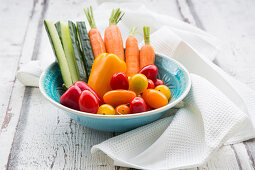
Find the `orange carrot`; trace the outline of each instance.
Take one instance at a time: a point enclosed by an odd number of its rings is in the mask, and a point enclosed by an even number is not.
[[[119,8],[117,10],[113,9],[109,20],[109,26],[106,28],[104,36],[105,45],[107,53],[113,53],[120,57],[120,58],[124,60],[124,53],[123,42],[120,30],[117,25],[117,24],[122,18],[124,14],[124,12],[123,14]]]
[[[153,48],[150,44],[150,27],[145,26],[143,27],[144,37],[145,45],[141,48],[140,53],[140,69],[147,65],[152,64],[154,64],[155,60],[155,53]]]
[[[125,58],[126,60],[127,70],[126,72],[127,76],[132,76],[134,74],[138,73],[139,69],[139,51],[138,42],[136,38],[134,36],[136,33],[137,27],[133,27],[130,31],[129,36],[126,41]]]
[[[96,27],[95,21],[92,8],[90,5],[90,8],[84,9],[85,14],[89,23],[91,28],[88,35],[89,35],[90,42],[91,44],[94,57],[95,59],[99,54],[103,53],[107,52],[106,51],[104,42],[99,31]]]

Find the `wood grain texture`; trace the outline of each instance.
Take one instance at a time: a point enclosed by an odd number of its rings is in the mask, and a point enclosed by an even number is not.
[[[27,94],[25,106],[22,111],[18,129],[16,133],[15,139],[8,166],[12,169],[27,169],[25,168],[37,169],[110,169],[114,168],[112,162],[109,158],[97,155],[90,155],[90,147],[112,136],[112,134],[89,129],[71,120],[64,112],[49,104],[47,100],[41,95],[38,88],[30,88],[30,92],[26,93]],[[48,111],[44,111],[46,107]]]
[[[34,25],[31,23],[38,22],[38,19],[36,19],[36,12],[38,9],[36,5],[38,3],[35,1],[17,2],[13,1],[6,1],[1,3],[1,15],[1,23],[4,23],[1,28],[1,40],[3,40],[1,46],[0,62],[1,80],[0,79],[1,85],[0,91],[1,93],[0,103],[1,101],[0,123],[1,127],[0,132],[0,146],[5,146],[0,148],[0,169],[6,169],[13,141],[14,136],[16,131],[16,127],[18,122],[25,88],[17,81],[15,77],[16,73],[22,62],[26,62],[31,59],[31,55],[27,55],[33,46],[33,41],[27,37],[33,37]],[[28,30],[31,30],[31,36],[27,35]],[[26,43],[28,39],[31,43]],[[16,17],[20,17],[19,21]]]
[[[8,14],[8,10],[12,10],[10,6],[17,11],[21,9],[20,16],[14,14],[10,16],[11,20],[15,21],[14,16],[22,18],[22,22],[18,22],[16,27],[21,29],[13,30],[13,38],[5,35],[0,34],[0,40],[4,40],[4,44],[0,48],[0,71],[4,72],[8,67],[11,71],[0,77],[0,82],[6,82],[6,78],[10,82],[4,84],[3,96],[0,97],[0,121],[2,129],[0,132],[0,146],[7,146],[5,147],[0,147],[0,169],[8,168],[11,169],[118,169],[125,170],[129,168],[118,167],[114,167],[112,160],[103,154],[90,155],[90,147],[113,136],[114,134],[89,129],[80,125],[73,121],[64,113],[47,102],[42,96],[37,88],[24,88],[15,78],[15,73],[18,67],[30,60],[40,58],[43,68],[55,59],[42,24],[42,19],[47,18],[55,21],[60,20],[85,20],[82,8],[91,4],[95,6],[103,2],[100,0],[96,1],[88,0],[84,1],[74,0],[65,1],[57,0],[36,1],[25,1],[25,3],[9,2],[0,7],[0,14],[4,16]],[[169,1],[165,0],[159,1],[161,2],[145,0],[143,1],[149,9],[154,10],[156,5],[157,12],[171,15],[186,22],[199,27],[215,35],[226,42],[228,48],[226,48],[227,58],[220,58],[220,53],[216,62],[225,70],[237,78],[255,88],[254,59],[254,49],[252,46],[255,40],[255,23],[253,22],[255,15],[253,0],[242,1],[236,0],[227,0],[223,2],[219,0],[212,1],[184,0]],[[224,146],[214,157],[201,167],[192,169],[254,169],[255,151],[255,141],[251,140],[243,143],[229,146]],[[11,29],[7,23],[4,27],[5,30]],[[0,18],[2,22],[10,20]],[[24,4],[27,8],[22,8]],[[5,101],[7,97],[9,100]]]

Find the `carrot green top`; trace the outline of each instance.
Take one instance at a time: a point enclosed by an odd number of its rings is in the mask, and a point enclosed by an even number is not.
[[[118,9],[113,9],[109,20],[109,25],[117,25],[120,20],[121,20],[125,13],[124,13],[119,9],[121,8],[116,8]]]
[[[144,36],[144,40],[146,45],[149,45],[150,43],[150,27],[146,26],[143,27]]]
[[[92,6],[90,6],[90,8],[85,9],[84,7],[84,12],[90,25],[91,29],[94,28],[96,28],[95,19],[94,18]]]
[[[129,34],[129,36],[134,36],[135,35],[137,31],[137,27],[135,26],[131,28]]]

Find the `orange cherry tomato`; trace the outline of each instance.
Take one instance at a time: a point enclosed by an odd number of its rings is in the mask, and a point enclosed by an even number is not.
[[[113,107],[111,105],[107,104],[105,104],[101,105],[98,109],[98,110],[97,114],[108,115],[115,115],[115,111]]]
[[[130,87],[129,89],[137,93],[137,94],[141,93],[145,90],[147,89],[148,85],[148,80],[146,76],[142,74],[136,74],[132,76],[129,81],[129,87]]]
[[[120,105],[116,107],[115,110],[115,114],[117,115],[130,114],[130,108],[126,105]]]
[[[171,95],[170,89],[165,85],[159,85],[154,89],[157,90],[162,93],[166,96],[168,100],[170,99]]]
[[[118,106],[118,105],[130,103],[132,100],[132,99],[136,97],[136,93],[132,91],[128,90],[111,90],[113,91],[108,91],[108,92],[104,94],[103,98],[105,103],[108,104],[112,105],[113,106]]]
[[[142,96],[146,103],[151,107],[156,109],[157,108],[163,107],[164,106],[168,104],[168,100],[166,96],[162,93],[157,90],[153,89],[148,89],[144,91]]]

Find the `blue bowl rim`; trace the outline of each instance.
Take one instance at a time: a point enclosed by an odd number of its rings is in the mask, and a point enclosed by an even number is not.
[[[43,87],[43,77],[45,77],[46,73],[56,62],[54,62],[47,67],[45,71],[41,74],[39,82],[39,88],[44,97],[48,100],[54,105],[61,109],[74,114],[78,114],[78,115],[91,117],[98,118],[132,118],[137,117],[146,116],[159,113],[167,110],[173,107],[183,100],[189,92],[191,87],[191,79],[188,70],[180,63],[174,59],[166,56],[164,54],[156,53],[156,56],[158,56],[171,60],[181,67],[184,71],[184,72],[187,76],[187,84],[186,88],[182,94],[176,100],[172,102],[167,104],[167,105],[160,108],[149,111],[139,113],[123,115],[105,115],[95,114],[79,111],[69,108],[57,102],[48,96],[45,91]]]

